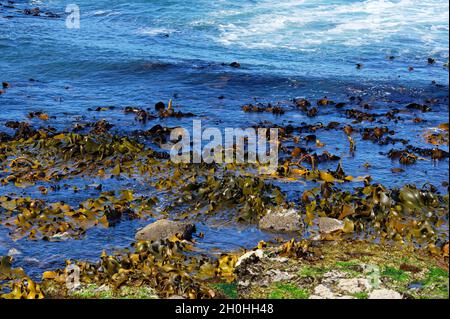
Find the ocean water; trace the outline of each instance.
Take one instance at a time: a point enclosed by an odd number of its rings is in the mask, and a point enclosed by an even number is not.
[[[449,61],[449,4],[447,0],[342,0],[322,1],[218,0],[214,1],[150,0],[120,1],[116,0],[18,1],[8,5],[7,1],[0,0],[0,81],[10,82],[12,87],[0,96],[0,131],[12,132],[3,125],[8,120],[30,121],[34,126],[43,124],[26,118],[30,111],[43,111],[52,116],[51,125],[63,130],[78,122],[104,118],[114,124],[114,130],[125,134],[137,129],[147,129],[155,125],[191,125],[191,119],[167,119],[138,123],[123,114],[123,106],[152,107],[155,102],[173,100],[177,110],[194,113],[207,124],[223,127],[246,127],[268,120],[280,125],[337,121],[351,123],[343,114],[332,110],[326,111],[317,119],[311,119],[298,112],[290,112],[280,118],[269,114],[249,114],[242,112],[241,106],[254,101],[269,102],[286,101],[295,97],[305,97],[312,100],[326,96],[338,102],[348,100],[349,96],[359,95],[374,105],[374,112],[382,113],[412,102],[423,103],[427,99],[439,99],[430,113],[423,115],[428,121],[411,126],[411,122],[389,123],[400,138],[409,138],[414,145],[424,146],[421,136],[425,130],[448,121],[448,69],[443,65]],[[392,146],[374,147],[372,142],[357,140],[358,150],[353,157],[337,147],[345,136],[331,134],[319,137],[327,145],[324,149],[343,157],[344,168],[356,176],[371,174],[375,181],[390,186],[400,186],[406,183],[422,184],[430,181],[438,186],[448,178],[448,159],[440,162],[420,161],[400,175],[393,176],[389,168],[399,166],[379,152],[388,152]],[[142,223],[130,222],[104,232],[94,230],[82,241],[75,243],[45,243],[11,242],[5,229],[0,226],[0,255],[15,247],[24,253],[18,262],[34,274],[46,268],[35,261],[57,260],[57,266],[62,263],[60,256],[95,259],[108,241],[108,247],[124,247],[131,242],[135,231]],[[271,236],[252,228],[222,228],[218,230],[210,225],[201,226],[211,234],[210,239],[198,240],[204,249],[212,249],[213,243],[221,249],[234,249],[238,243],[251,248],[260,240]],[[81,14],[79,30],[66,27],[66,6],[73,3],[79,6]],[[60,19],[22,15],[21,10],[34,7],[58,14]],[[114,111],[102,113],[87,111],[105,105],[117,106]],[[74,194],[54,194],[56,200],[72,199]],[[302,192],[302,186],[288,186],[287,192]],[[0,195],[14,190],[6,186],[0,186]],[[227,64],[235,61],[240,62],[241,68],[230,68]],[[429,56],[437,61],[432,66],[427,63]],[[362,165],[367,162],[372,164],[370,171]],[[26,194],[40,195],[36,189]],[[355,67],[357,63],[364,65],[360,70]],[[34,264],[23,260],[34,258]]]
[[[56,115],[78,115],[88,108],[103,105],[151,105],[160,100],[166,101],[175,94],[182,103],[198,114],[214,116],[225,105],[240,105],[254,98],[273,100],[302,96],[311,97],[340,94],[369,88],[378,92],[402,85],[419,90],[428,90],[432,81],[448,86],[448,70],[441,66],[448,61],[449,48],[449,3],[443,0],[291,1],[197,1],[193,4],[187,1],[96,1],[82,0],[76,1],[81,13],[80,29],[67,29],[65,7],[74,1],[14,1],[15,9],[0,7],[0,67],[2,80],[15,83],[16,93],[2,96],[2,109],[8,109],[0,115],[0,121],[15,118],[25,111],[40,108]],[[37,7],[62,15],[58,20],[23,15],[15,11]],[[220,64],[238,61],[243,67],[233,70]],[[427,63],[427,57],[432,57],[438,62],[431,67]],[[226,95],[227,101],[217,101],[217,95]],[[357,62],[365,66],[360,71],[355,68]],[[28,78],[37,79],[37,83],[29,83]],[[408,72],[408,66],[414,66],[414,72]],[[387,56],[395,56],[391,62]]]

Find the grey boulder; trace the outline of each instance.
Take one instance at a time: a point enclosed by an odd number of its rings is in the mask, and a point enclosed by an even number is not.
[[[282,232],[291,232],[298,231],[302,229],[302,224],[298,210],[293,209],[275,208],[267,211],[266,215],[261,218],[259,222],[259,228],[263,230],[268,230]]]
[[[189,240],[192,238],[192,234],[196,231],[195,225],[187,222],[173,221],[166,219],[160,219],[146,226],[138,231],[135,236],[136,240],[147,241],[154,241],[168,239],[176,235],[178,235],[180,239],[184,239]]]

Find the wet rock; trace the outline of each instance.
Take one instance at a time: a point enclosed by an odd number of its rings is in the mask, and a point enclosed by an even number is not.
[[[45,16],[49,18],[60,18],[61,16],[55,13],[51,12],[45,12]]]
[[[24,9],[22,12],[24,13],[22,14],[35,16],[40,16],[41,11],[40,8],[36,7],[37,8],[29,9]]]
[[[355,109],[350,109],[352,110],[346,110],[345,113],[348,118],[352,118],[357,120],[359,122],[366,121],[370,122],[374,122],[375,120],[375,115],[370,113],[363,112]]]
[[[294,104],[295,102],[296,106],[304,110],[305,112],[310,105],[311,107],[311,103],[308,100],[304,99],[294,99]]]
[[[344,131],[346,135],[351,135],[353,131],[353,127],[349,125],[347,125],[343,128],[343,132]]]
[[[10,121],[5,124],[6,127],[16,130],[14,138],[19,139],[23,138],[26,139],[30,138],[32,136],[36,133],[35,129],[31,127],[28,123],[22,122],[12,121]]]
[[[7,82],[2,82],[2,86],[4,90],[5,89],[10,88],[10,84]]]
[[[313,107],[307,111],[307,116],[310,117],[315,117],[318,113],[318,109],[315,107]]]
[[[398,159],[401,164],[410,165],[408,164],[413,164],[417,161],[417,157],[416,155],[405,150],[399,150],[391,149],[388,154],[388,157],[392,159]]]
[[[174,236],[178,236],[183,239],[190,240],[192,237],[192,235],[195,231],[195,225],[191,223],[167,220],[168,219],[162,219],[148,225],[142,229],[137,232],[135,237],[137,241],[138,240],[153,241],[166,239],[170,238]]]
[[[135,119],[140,122],[146,122],[146,121],[151,119],[155,119],[156,117],[145,110],[140,108],[128,106],[129,107],[125,107],[124,112],[127,114],[134,113],[135,115]]]
[[[344,228],[344,222],[340,220],[332,218],[326,217],[320,217],[318,222],[319,230],[321,233],[328,234],[337,231],[343,230]]]
[[[267,212],[265,216],[260,219],[259,224],[259,228],[264,230],[281,231],[289,232],[293,231],[297,231],[302,230],[303,226],[300,219],[300,215],[298,211],[293,209],[276,208]]]
[[[272,113],[277,115],[281,115],[285,113],[284,109],[280,106],[274,106],[270,103],[265,104],[259,103],[257,105],[249,104],[242,106],[242,110],[245,112],[265,112]]]
[[[430,106],[422,104],[415,103],[411,103],[406,106],[407,109],[418,110],[420,110],[422,112],[428,112],[432,110]]]
[[[160,101],[161,102],[158,102],[156,103],[154,109],[155,107],[155,111],[160,112],[164,111],[166,108],[165,104],[164,103]]]
[[[326,97],[323,98],[318,100],[317,103],[318,106],[323,106],[336,104],[334,102],[330,100]]]
[[[229,64],[229,66],[235,68],[239,68],[241,66],[240,63],[237,62],[233,62]]]
[[[378,289],[374,290],[369,294],[368,299],[403,299],[401,294],[395,291],[387,289]]]
[[[431,64],[435,64],[436,60],[435,62],[435,59],[434,59],[430,57],[430,58],[427,59],[428,64],[433,65]]]
[[[357,70],[358,69],[362,69],[363,65],[364,64],[358,63],[356,65]]]

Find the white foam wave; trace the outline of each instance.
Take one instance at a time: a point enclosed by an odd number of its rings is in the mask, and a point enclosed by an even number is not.
[[[239,9],[224,10],[210,13],[210,17],[216,20],[220,33],[217,41],[224,45],[239,45],[249,48],[276,48],[309,49],[317,45],[338,44],[349,46],[358,46],[375,44],[388,38],[396,37],[413,41],[421,41],[432,46],[432,49],[442,46],[443,37],[448,34],[449,26],[449,3],[445,0],[386,0],[346,1],[330,3],[324,0],[319,2],[311,0],[297,1],[271,1],[267,0],[253,4],[241,5]]]

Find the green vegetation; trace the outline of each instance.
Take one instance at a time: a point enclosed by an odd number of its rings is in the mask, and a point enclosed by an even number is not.
[[[309,292],[294,285],[290,284],[277,284],[275,288],[268,296],[269,299],[308,299],[309,297]]]
[[[218,284],[213,284],[212,287],[214,288],[225,295],[225,296],[229,298],[234,299],[238,298],[238,296],[236,284],[232,283],[216,283]]]

